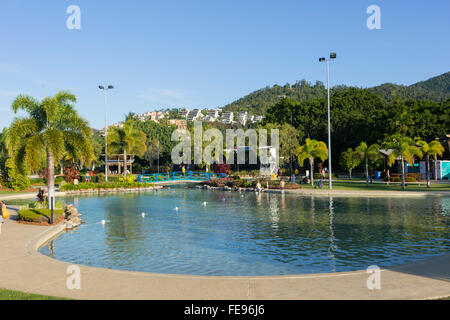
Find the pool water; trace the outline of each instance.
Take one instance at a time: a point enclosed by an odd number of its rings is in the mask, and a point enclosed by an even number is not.
[[[39,252],[61,260],[72,263],[114,269],[176,274],[240,276],[305,274],[357,270],[364,269],[372,265],[387,267],[450,252],[450,197],[393,198],[319,197],[272,193],[234,192],[188,188],[172,188],[157,191],[90,197],[71,197],[62,200],[76,206],[86,223],[74,231],[64,233],[42,247]]]

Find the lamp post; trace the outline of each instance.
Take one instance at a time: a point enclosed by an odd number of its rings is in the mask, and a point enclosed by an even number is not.
[[[103,90],[104,91],[105,101],[105,134],[104,132],[105,138],[105,181],[108,182],[108,166],[107,147],[107,90],[110,90],[114,88],[112,85],[108,85],[105,89],[105,87],[101,85],[99,85],[99,89]]]
[[[332,176],[331,145],[331,132],[330,111],[330,87],[329,66],[329,61],[335,59],[336,59],[336,52],[331,52],[329,60],[324,57],[319,58],[319,62],[325,62],[326,60],[327,77],[328,107],[328,149],[329,171],[328,169],[329,177],[329,189],[332,189]]]

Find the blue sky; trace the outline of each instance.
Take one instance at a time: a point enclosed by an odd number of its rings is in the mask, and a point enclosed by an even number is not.
[[[313,82],[326,80],[325,65],[318,63],[318,58],[336,50],[339,58],[332,63],[331,85],[342,84],[366,87],[391,82],[408,85],[449,71],[450,45],[448,38],[450,27],[450,2],[446,0],[422,1],[401,0],[291,1],[235,0],[221,1],[160,1],[46,0],[40,1],[17,0],[1,2],[0,12],[0,127],[8,126],[14,117],[9,107],[16,94],[23,93],[42,98],[45,91],[49,96],[61,89],[71,90],[78,98],[77,109],[96,129],[104,125],[104,100],[102,92],[97,88],[99,84],[113,84],[116,88],[109,93],[109,122],[119,122],[129,110],[138,113],[165,107],[220,107],[255,90],[269,85],[291,83],[303,79]],[[366,26],[367,6],[377,4],[381,9],[381,30],[369,30]],[[67,7],[74,4],[81,8],[81,30],[66,29]]]

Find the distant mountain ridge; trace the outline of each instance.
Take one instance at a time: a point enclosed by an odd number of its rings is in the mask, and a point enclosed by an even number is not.
[[[277,103],[281,98],[286,97],[300,101],[310,101],[317,98],[322,98],[326,97],[326,88],[323,83],[318,81],[313,85],[305,80],[301,80],[292,85],[288,83],[283,86],[278,85],[270,86],[257,90],[223,107],[224,111],[248,111],[254,114],[264,114],[267,109]],[[427,100],[438,102],[450,99],[450,71],[441,75],[407,86],[390,83],[387,83],[366,89],[379,95],[386,101],[391,101],[396,98],[406,99]],[[333,86],[334,91],[343,89],[349,86]]]

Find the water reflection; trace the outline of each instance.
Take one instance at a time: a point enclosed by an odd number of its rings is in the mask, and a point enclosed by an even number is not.
[[[331,196],[329,199],[329,223],[330,235],[329,239],[330,241],[330,245],[328,249],[328,253],[330,258],[330,260],[332,267],[332,271],[335,272],[336,270],[334,253],[333,252],[338,248],[335,244],[334,228],[333,223],[334,216],[333,199]]]
[[[448,252],[450,247],[449,222],[448,210],[450,198],[433,197],[408,199],[390,198],[356,198],[299,196],[288,194],[224,192],[218,191],[175,188],[140,194],[108,195],[97,197],[83,197],[68,199],[72,203],[78,200],[78,207],[87,223],[70,234],[64,234],[40,250],[44,253],[69,262],[121,269],[156,272],[215,275],[256,275],[346,271],[364,268],[372,264],[388,266]],[[103,227],[98,223],[103,219],[108,221]],[[145,219],[140,215],[145,211]]]

